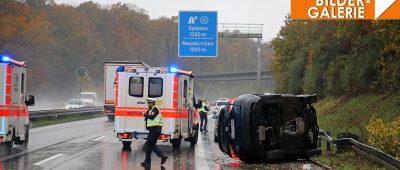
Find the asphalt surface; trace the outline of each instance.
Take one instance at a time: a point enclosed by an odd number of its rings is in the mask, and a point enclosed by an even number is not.
[[[143,150],[144,141],[134,141],[130,148],[123,148],[122,143],[117,140],[113,132],[113,122],[108,122],[106,117],[93,119],[56,125],[33,129],[30,132],[30,140],[28,148],[17,146],[9,153],[0,153],[0,170],[17,169],[15,170],[32,169],[93,169],[97,170],[102,169],[176,169],[185,169],[189,170],[196,169],[202,170],[217,169],[305,169],[321,169],[319,166],[307,161],[286,162],[273,164],[247,164],[238,160],[234,160],[221,153],[217,144],[213,142],[213,132],[214,120],[209,117],[209,133],[200,133],[198,144],[192,147],[189,142],[182,141],[181,149],[177,150],[173,150],[171,144],[167,142],[160,142],[157,144],[160,148],[169,158],[164,166],[160,166],[160,159],[153,152],[151,167],[144,168],[139,165],[144,160],[145,154]]]

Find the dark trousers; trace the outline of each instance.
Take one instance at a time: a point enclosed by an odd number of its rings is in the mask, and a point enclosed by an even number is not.
[[[153,126],[155,127],[148,127],[149,132],[145,144],[146,153],[145,162],[151,162],[151,154],[153,150],[156,154],[158,156],[161,158],[162,157],[164,157],[164,155],[160,149],[156,146],[156,143],[158,139],[160,134],[161,134],[162,127],[158,126]]]
[[[200,112],[200,120],[201,118],[200,128],[201,132],[203,130],[207,130],[207,124],[208,120],[207,115],[205,112]]]

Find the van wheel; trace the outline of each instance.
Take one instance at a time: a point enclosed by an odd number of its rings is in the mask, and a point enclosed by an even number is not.
[[[178,139],[172,139],[171,142],[174,150],[175,149],[179,149],[181,144],[181,138],[176,138]]]
[[[7,142],[1,143],[0,144],[0,153],[2,157],[3,155],[4,154],[9,154],[11,151],[12,145],[12,141]]]
[[[25,148],[29,147],[28,146],[29,138],[29,123],[26,127],[25,137],[25,141],[23,143]]]
[[[131,145],[132,141],[122,141],[123,147],[126,148],[131,147]]]
[[[114,115],[107,115],[108,120],[110,121],[114,121],[115,117]]]
[[[197,144],[198,138],[198,130],[199,129],[195,130],[194,135],[192,136],[190,141],[191,145],[193,145]]]

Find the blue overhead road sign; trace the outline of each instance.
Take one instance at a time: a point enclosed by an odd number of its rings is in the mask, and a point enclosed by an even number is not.
[[[218,53],[218,44],[217,15],[217,11],[179,11],[179,22],[178,55],[180,57],[217,57]]]

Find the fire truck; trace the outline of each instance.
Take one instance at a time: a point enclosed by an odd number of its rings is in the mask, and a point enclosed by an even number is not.
[[[150,67],[150,66],[143,62],[138,62],[118,61],[108,61],[104,63],[104,111],[107,115],[107,116],[110,121],[114,121],[115,111],[115,97],[116,73],[116,69],[120,66],[129,66],[130,68],[137,67],[144,67],[142,66]]]
[[[119,71],[116,77],[115,120],[115,129],[116,135],[125,147],[129,147],[134,139],[146,139],[148,132],[146,129],[146,125],[143,114],[148,109],[146,102],[146,98],[155,98],[157,106],[162,114],[163,120],[163,128],[162,133],[159,138],[159,141],[171,141],[173,148],[179,148],[181,143],[182,139],[189,142],[193,145],[197,144],[198,136],[198,114],[195,108],[199,108],[199,103],[195,104],[193,92],[193,76],[192,72],[185,71],[174,68],[160,67],[148,67],[144,65],[143,67],[127,66],[122,66],[117,69]]]
[[[4,150],[10,150],[15,144],[27,146],[29,137],[29,114],[27,106],[34,106],[34,98],[31,94],[26,101],[26,67],[25,62],[17,61],[6,56],[1,56],[0,65],[0,143],[2,152],[4,153]]]

